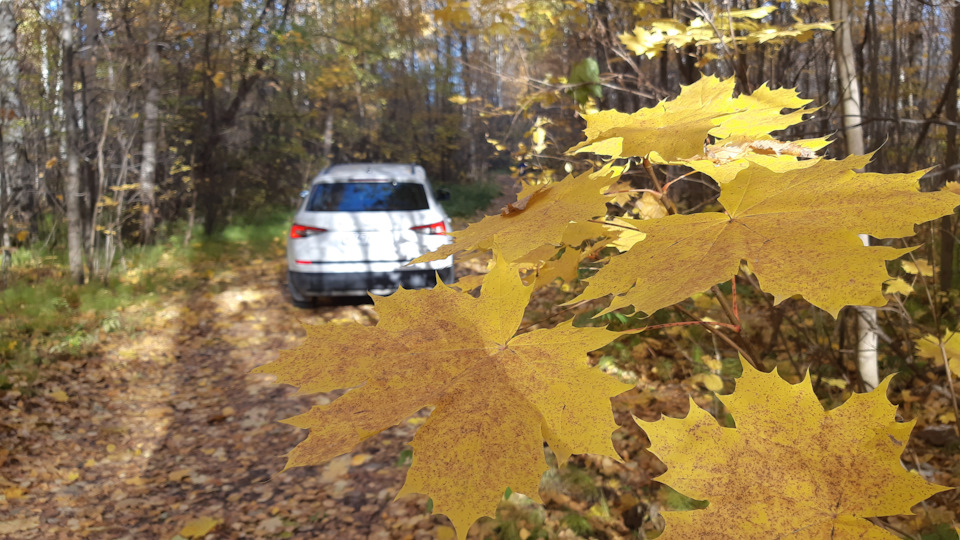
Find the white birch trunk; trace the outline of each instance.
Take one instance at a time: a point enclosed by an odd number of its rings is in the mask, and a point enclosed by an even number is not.
[[[849,7],[848,0],[830,0],[831,20],[842,22],[834,33],[834,41],[844,137],[847,153],[861,155],[865,153],[859,83],[856,72],[855,55],[849,16]],[[877,332],[877,308],[860,305],[857,309],[857,363],[860,376],[867,390],[871,390],[879,384],[879,376],[877,350],[878,337]],[[865,246],[869,244],[869,236],[859,235]]]
[[[11,246],[10,231],[5,228],[14,203],[12,195],[15,182],[21,182],[20,151],[23,137],[20,101],[18,93],[19,69],[16,42],[16,19],[12,0],[0,0],[0,139],[2,162],[0,166],[0,241],[4,250],[4,257],[9,256],[5,249]]]

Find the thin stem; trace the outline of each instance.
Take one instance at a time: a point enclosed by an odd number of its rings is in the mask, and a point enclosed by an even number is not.
[[[588,222],[590,222],[608,226],[615,227],[619,227],[625,229],[634,231],[639,233],[639,230],[633,227],[626,225],[609,222],[603,220],[589,219]]]
[[[715,335],[737,350],[754,368],[761,370],[761,368],[751,354],[738,344],[719,330],[712,326],[725,326],[721,323],[705,323],[702,321],[696,321],[701,323],[707,330]],[[680,306],[675,304],[674,309],[691,318],[696,318]]]
[[[691,171],[672,180],[666,183],[663,188],[663,195],[666,195],[670,187],[676,182],[685,179],[698,171]]]

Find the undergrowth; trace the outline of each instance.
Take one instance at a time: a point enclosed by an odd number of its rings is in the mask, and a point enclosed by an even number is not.
[[[207,236],[195,233],[189,245],[185,245],[183,223],[171,224],[168,237],[151,246],[126,246],[122,256],[118,256],[106,282],[91,280],[83,285],[72,284],[63,254],[44,248],[22,248],[15,251],[6,289],[0,290],[0,390],[15,388],[26,394],[31,393],[40,366],[68,358],[82,357],[96,353],[103,334],[134,329],[151,307],[170,292],[191,290],[222,269],[228,269],[231,261],[240,262],[254,258],[280,257],[293,211],[284,209],[266,212],[236,220],[218,234]]]
[[[450,199],[440,202],[450,217],[457,217],[470,218],[487,209],[492,200],[501,195],[500,185],[491,180],[461,184],[437,184],[437,190],[445,190],[450,193]]]

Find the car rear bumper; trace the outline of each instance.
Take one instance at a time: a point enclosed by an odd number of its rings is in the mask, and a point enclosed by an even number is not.
[[[401,286],[407,289],[433,288],[436,284],[436,274],[439,273],[442,280],[449,285],[453,280],[453,267],[436,270],[397,270],[382,272],[373,271],[355,272],[321,273],[313,272],[309,273],[288,271],[289,284],[305,296],[344,296],[363,295],[369,292],[376,294],[387,294],[395,291]]]

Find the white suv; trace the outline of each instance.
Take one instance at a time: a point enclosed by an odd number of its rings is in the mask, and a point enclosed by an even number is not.
[[[312,307],[315,297],[391,293],[401,286],[408,288],[428,288],[436,285],[436,273],[446,284],[454,281],[453,258],[408,266],[404,266],[415,258],[449,243],[450,220],[435,198],[423,167],[416,165],[388,164],[345,164],[331,166],[314,178],[295,216],[287,244],[288,282],[294,304],[300,307]]]

